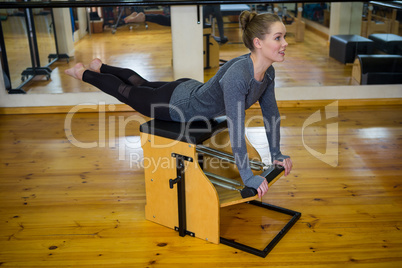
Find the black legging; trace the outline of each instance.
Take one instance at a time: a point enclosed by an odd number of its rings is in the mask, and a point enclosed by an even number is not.
[[[95,72],[88,70],[84,71],[82,80],[95,86],[104,92],[115,97],[120,101],[130,106],[137,111],[146,116],[168,121],[172,120],[169,113],[169,104],[171,96],[175,88],[181,83],[189,79],[181,79],[171,82],[149,82],[134,71],[130,69],[115,67],[103,64],[100,69],[100,73]]]

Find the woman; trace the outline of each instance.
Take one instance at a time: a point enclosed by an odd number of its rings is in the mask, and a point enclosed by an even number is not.
[[[245,11],[239,16],[243,32],[243,41],[250,53],[233,59],[224,64],[213,78],[204,84],[192,79],[181,79],[171,82],[149,82],[132,70],[109,66],[96,59],[91,62],[88,70],[80,63],[65,72],[75,78],[91,84],[129,105],[144,115],[164,120],[179,121],[188,121],[195,117],[201,117],[212,118],[223,115],[227,116],[232,149],[241,178],[246,186],[256,188],[260,198],[268,191],[267,181],[262,176],[254,176],[249,166],[249,162],[243,160],[248,159],[245,138],[245,110],[259,100],[261,108],[273,163],[281,165],[285,168],[285,177],[292,170],[292,162],[289,156],[282,155],[279,146],[280,134],[279,129],[280,117],[276,102],[274,91],[274,78],[275,74],[272,63],[283,62],[287,45],[285,39],[286,29],[280,18],[273,14],[258,14]]]

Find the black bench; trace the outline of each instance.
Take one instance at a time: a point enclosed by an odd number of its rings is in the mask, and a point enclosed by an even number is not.
[[[371,34],[369,37],[370,40],[373,40],[374,44],[374,47],[379,50],[388,54],[393,54],[402,55],[402,37],[394,34]]]
[[[374,42],[372,40],[356,35],[333,35],[330,39],[330,44],[329,53],[330,57],[334,58],[344,64],[349,63],[353,63],[355,59],[358,54],[372,54],[374,46]]]
[[[360,64],[361,76],[361,85],[378,84],[402,84],[402,56],[398,55],[358,55],[358,64]]]

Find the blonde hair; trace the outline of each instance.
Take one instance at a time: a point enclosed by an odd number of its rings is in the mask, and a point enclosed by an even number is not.
[[[265,38],[265,35],[270,33],[271,26],[276,22],[283,22],[278,15],[268,13],[258,14],[255,12],[243,11],[240,15],[240,22],[243,33],[242,37],[244,45],[253,52],[254,48],[253,41],[256,37],[262,40]]]

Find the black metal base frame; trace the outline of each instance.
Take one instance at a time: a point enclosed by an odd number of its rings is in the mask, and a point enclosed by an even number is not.
[[[283,228],[265,248],[261,250],[242,244],[226,238],[220,237],[220,243],[224,244],[255,255],[265,258],[277,244],[292,227],[297,221],[301,217],[301,213],[280,207],[254,200],[246,203],[261,207],[270,210],[292,216],[292,217],[288,222]]]

